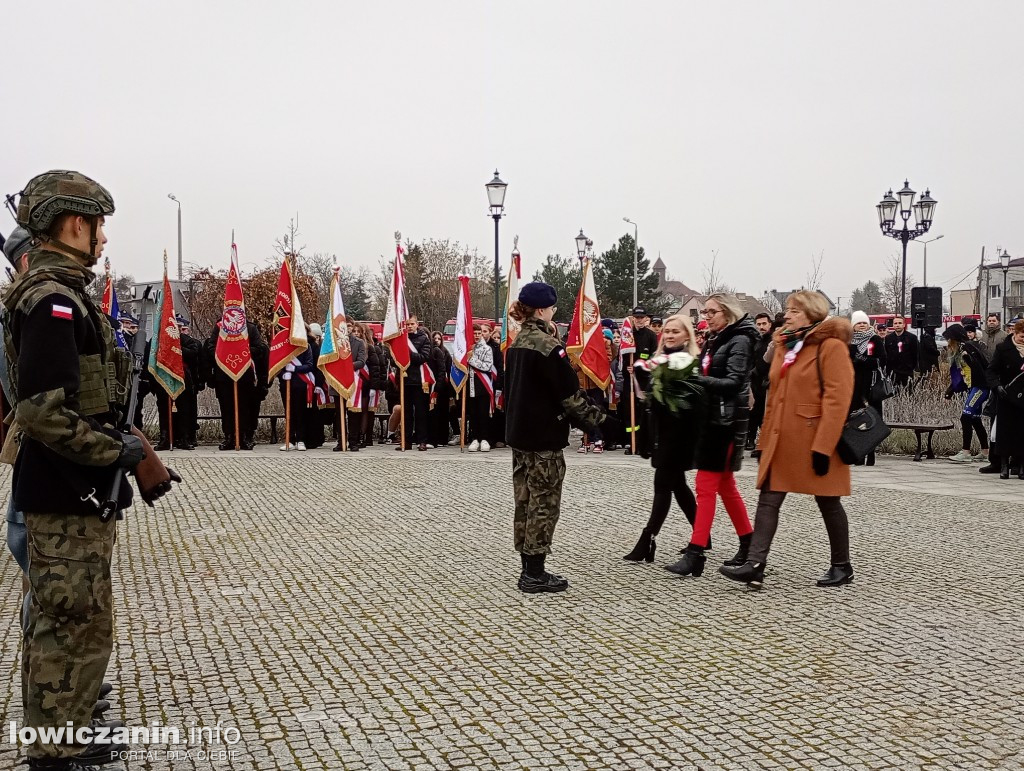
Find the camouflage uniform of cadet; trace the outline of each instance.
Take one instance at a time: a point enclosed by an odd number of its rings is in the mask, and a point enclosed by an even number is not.
[[[610,419],[601,410],[591,405],[579,387],[577,375],[570,366],[564,349],[545,320],[534,318],[523,322],[521,330],[507,353],[505,381],[506,389],[506,442],[513,450],[513,478],[515,505],[514,526],[515,549],[521,553],[523,565],[518,587],[527,593],[564,591],[569,585],[565,578],[544,571],[545,556],[550,553],[553,535],[560,513],[561,490],[565,472],[563,449],[567,446],[570,424],[590,431]]]
[[[95,264],[98,220],[114,211],[112,199],[104,188],[76,172],[48,172],[28,182],[18,207],[18,221],[41,240],[28,254],[29,270],[16,278],[3,297],[5,348],[16,408],[10,441],[17,445],[13,487],[14,508],[24,512],[28,536],[31,598],[22,673],[25,726],[88,727],[113,645],[111,565],[116,519],[101,520],[96,504],[82,499],[91,490],[98,499],[106,496],[117,468],[133,468],[144,456],[142,441],[115,429],[113,406],[122,400],[131,377],[128,352],[116,350],[111,326],[84,291],[94,276],[88,265]],[[27,748],[31,768],[89,768],[84,763],[109,761],[113,745],[44,744],[38,741]],[[83,252],[46,234],[62,214],[80,215],[91,222],[91,253]],[[123,483],[117,509],[130,505],[133,490]]]

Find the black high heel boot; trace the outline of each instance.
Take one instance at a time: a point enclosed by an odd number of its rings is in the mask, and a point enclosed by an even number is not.
[[[638,541],[632,551],[623,557],[624,560],[636,562],[645,562],[649,563],[653,562],[655,556],[656,546],[655,536],[649,529],[645,528],[642,532]]]
[[[746,562],[753,533],[749,533],[739,537],[739,548],[737,553],[732,559],[726,560],[723,564],[727,566],[738,566],[742,565]]]

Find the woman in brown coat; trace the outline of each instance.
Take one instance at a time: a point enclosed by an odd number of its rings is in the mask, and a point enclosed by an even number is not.
[[[761,489],[755,520],[753,537],[746,562],[739,566],[722,566],[721,574],[759,589],[762,583],[766,559],[778,525],[780,507],[788,492],[814,495],[824,520],[831,547],[831,567],[817,584],[824,587],[851,583],[854,574],[850,563],[848,521],[839,497],[851,495],[850,469],[840,458],[836,449],[848,414],[853,390],[854,374],[848,349],[852,334],[851,323],[844,318],[827,318],[829,304],[819,292],[800,291],[788,296],[784,328],[775,333],[775,350],[769,376],[770,385],[759,445],[761,453],[757,486]]]

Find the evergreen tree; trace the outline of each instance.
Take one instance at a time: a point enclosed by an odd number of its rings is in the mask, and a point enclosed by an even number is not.
[[[554,287],[558,297],[557,308],[554,320],[561,322],[571,322],[576,299],[581,281],[581,271],[579,259],[556,255],[546,256],[544,265],[533,275],[533,281],[541,281]]]
[[[621,237],[615,246],[597,257],[593,264],[595,282],[602,316],[610,318],[622,318],[629,314],[633,306],[634,244],[634,237],[628,233]],[[639,305],[643,306],[650,315],[663,315],[668,309],[668,303],[658,289],[658,277],[652,272],[643,247],[637,249],[637,296]]]

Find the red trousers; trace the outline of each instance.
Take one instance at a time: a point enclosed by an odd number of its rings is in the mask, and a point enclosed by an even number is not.
[[[752,533],[752,528],[744,501],[736,485],[733,472],[729,470],[718,472],[699,470],[696,476],[696,484],[697,511],[691,542],[697,546],[707,547],[716,510],[717,497],[720,496],[738,536],[743,536]]]

